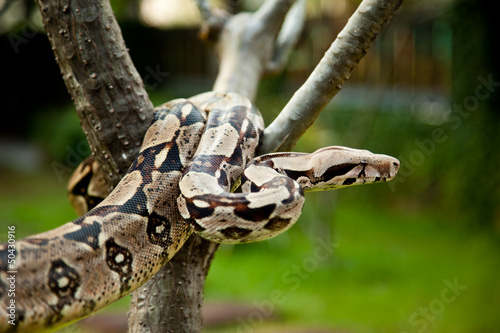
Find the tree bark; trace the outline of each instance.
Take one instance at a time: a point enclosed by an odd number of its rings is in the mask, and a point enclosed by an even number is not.
[[[206,277],[215,252],[220,244],[213,243],[193,234],[174,257],[150,280],[132,294],[129,313],[128,332],[200,332],[202,328],[202,317],[203,291]]]
[[[119,182],[138,153],[144,134],[152,120],[153,107],[145,90],[144,85],[128,54],[121,32],[108,1],[92,0],[72,0],[66,1],[38,0],[43,22],[62,74],[65,83],[74,103],[82,126],[91,148],[103,171],[109,191]]]

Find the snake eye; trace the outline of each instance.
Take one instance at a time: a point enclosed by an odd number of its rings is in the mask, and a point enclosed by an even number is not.
[[[365,160],[361,160],[360,164],[363,165],[367,165],[368,163],[369,162]]]

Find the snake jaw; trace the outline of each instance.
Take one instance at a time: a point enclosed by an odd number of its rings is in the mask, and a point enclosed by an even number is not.
[[[285,170],[286,175],[298,181],[306,192],[315,191],[323,191],[342,188],[349,186],[381,182],[390,180],[394,178],[399,168],[399,161],[391,156],[379,154],[375,154],[369,151],[337,146],[333,146],[320,149],[310,154],[294,153],[292,157],[297,160],[293,164],[294,170]],[[274,168],[278,164],[285,164],[283,156],[283,161],[279,160],[274,162]]]
[[[374,158],[370,161],[364,161],[357,165],[350,171],[337,179],[332,180],[333,188],[340,188],[348,186],[367,184],[390,181],[396,176],[399,168],[400,161],[390,156],[374,154]]]

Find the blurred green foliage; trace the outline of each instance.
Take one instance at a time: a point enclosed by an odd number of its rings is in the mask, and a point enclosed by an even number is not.
[[[42,110],[36,114],[30,121],[30,134],[33,140],[42,145],[51,158],[60,162],[70,164],[68,166],[73,168],[91,153],[90,148],[83,132],[77,115],[74,106],[68,105],[69,106]]]
[[[500,140],[500,133],[498,129],[500,125],[500,95],[497,90],[500,86],[500,67],[498,63],[499,49],[499,40],[494,32],[497,20],[487,1],[464,1],[453,10],[449,17],[454,32],[453,49],[454,59],[452,75],[452,83],[454,115],[463,118],[461,126],[456,131],[455,138],[448,147],[449,151],[445,166],[448,170],[456,171],[452,175],[457,179],[455,186],[449,193],[456,204],[455,209],[459,211],[478,227],[500,228],[500,190],[498,186],[500,182],[500,175],[495,169],[500,163],[500,156],[497,145]],[[460,113],[460,108],[466,110]],[[453,186],[453,182],[447,181]]]

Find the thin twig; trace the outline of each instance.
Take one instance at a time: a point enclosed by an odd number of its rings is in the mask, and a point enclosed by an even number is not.
[[[350,75],[352,71],[366,53],[375,38],[388,23],[401,3],[401,0],[364,0],[360,5],[307,80],[296,92],[278,116],[265,130],[263,142],[259,148],[259,154],[275,151],[291,150],[302,135],[310,126],[324,108],[341,88],[343,83]]]
[[[225,25],[217,42],[217,47],[221,66],[213,90],[219,92],[233,91],[241,94],[253,101],[257,92],[258,84],[273,54],[277,36],[287,13],[293,3],[293,0],[267,0],[258,11],[252,14],[248,13],[241,13],[233,16]]]
[[[209,0],[195,0],[197,6],[198,6],[202,20],[206,22],[207,21],[209,20],[212,15],[212,7]]]
[[[0,16],[1,16],[10,9],[11,5],[13,4],[14,0],[7,0],[1,5],[0,6]]]
[[[295,47],[302,32],[305,21],[305,8],[306,0],[297,0],[292,6],[288,12],[282,25],[277,38],[276,41],[273,55],[266,68],[266,74],[273,74],[281,72],[285,68],[293,48]]]
[[[256,22],[260,22],[262,26],[268,34],[274,38],[279,31],[284,19],[290,8],[294,2],[294,0],[266,0],[257,11],[253,14],[253,18]]]

